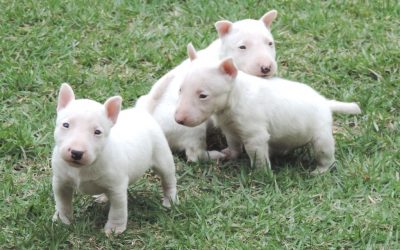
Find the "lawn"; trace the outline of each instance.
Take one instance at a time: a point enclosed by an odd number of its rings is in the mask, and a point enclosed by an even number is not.
[[[125,0],[105,1],[14,1],[0,0],[0,216],[0,249],[119,249],[350,249],[400,249],[400,4],[396,1],[258,1],[254,0],[218,1],[129,1]],[[328,97],[346,101],[357,101],[364,112],[360,115],[335,115],[336,170],[314,178],[308,174],[314,163],[308,149],[297,150],[287,157],[273,160],[273,178],[250,168],[246,155],[239,161],[218,163],[212,162],[186,163],[182,156],[175,156],[180,204],[169,210],[160,205],[161,192],[159,180],[151,172],[129,189],[129,219],[127,231],[120,236],[108,238],[101,232],[107,217],[108,206],[94,203],[91,197],[77,193],[74,200],[75,223],[70,226],[52,222],[54,203],[51,187],[50,157],[52,148],[57,93],[62,82],[70,82],[77,96],[104,102],[109,96],[120,94],[125,108],[132,106],[136,99],[147,92],[155,81],[186,58],[186,45],[191,41],[197,49],[204,48],[218,36],[213,24],[220,19],[236,20],[260,17],[270,9],[277,9],[278,17],[271,29],[276,41],[279,76],[306,83]]]

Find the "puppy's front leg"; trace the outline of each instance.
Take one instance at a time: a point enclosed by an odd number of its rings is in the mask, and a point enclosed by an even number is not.
[[[108,216],[108,220],[104,228],[105,232],[107,236],[111,235],[112,233],[119,234],[126,230],[128,210],[127,212],[127,188],[121,189],[117,191],[112,191],[107,193],[110,203],[110,208]]]
[[[255,133],[255,135],[253,136],[249,136],[244,142],[245,149],[249,157],[251,162],[251,166],[262,167],[267,167],[267,169],[271,169],[271,166],[269,156],[269,152],[268,141],[269,137],[268,134],[262,133]]]
[[[222,150],[221,152],[226,155],[226,159],[230,160],[238,158],[242,150],[242,146],[241,142],[239,138],[231,133],[230,132],[229,130],[223,130],[224,133],[226,138],[228,147]]]
[[[53,176],[52,187],[53,185],[53,190],[56,206],[55,205],[56,210],[53,216],[52,220],[57,221],[59,217],[60,219],[63,223],[68,225],[71,224],[71,220],[73,219],[72,198],[73,194],[73,189],[71,185],[70,185],[65,181],[55,176]]]

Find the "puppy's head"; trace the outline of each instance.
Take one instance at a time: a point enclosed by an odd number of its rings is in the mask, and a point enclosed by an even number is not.
[[[94,101],[86,99],[75,100],[75,96],[73,90],[69,85],[64,83],[61,87],[58,99],[56,126],[54,134],[57,152],[60,157],[71,166],[76,167],[88,166],[95,162],[99,155],[103,153],[103,149],[105,145],[112,126],[116,123],[121,106],[122,98],[118,96],[109,98],[103,105]]]
[[[181,86],[178,104],[175,114],[175,121],[180,124],[191,127],[197,126],[204,122],[212,115],[220,111],[226,107],[230,91],[232,90],[233,82],[236,77],[238,71],[231,58],[218,62],[213,63],[204,58],[197,59],[197,55],[192,45],[189,43],[188,50],[189,57],[191,60],[191,66],[184,78]]]
[[[263,15],[259,20],[247,19],[232,23],[232,22],[224,20],[216,22],[215,26],[221,41],[221,47],[220,58],[232,57],[239,70],[252,75],[263,77],[272,77],[277,71],[275,44],[273,37],[270,31],[271,24],[277,15],[277,11],[272,10]]]

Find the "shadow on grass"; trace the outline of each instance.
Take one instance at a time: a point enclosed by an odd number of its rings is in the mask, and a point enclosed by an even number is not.
[[[316,164],[312,150],[310,149],[310,145],[305,146],[297,149],[290,152],[286,155],[282,156],[272,156],[271,161],[272,169],[274,174],[279,174],[279,172],[283,170],[292,169],[295,171],[300,171],[301,174],[305,176],[309,176],[309,172],[316,168]],[[221,130],[212,126],[208,126],[207,131],[207,140],[208,150],[217,150],[219,151],[227,147],[226,139],[222,134]],[[240,157],[239,161],[229,161],[222,165],[227,165],[227,168],[238,168],[253,169],[255,168],[250,166],[250,162],[245,152],[243,152]]]

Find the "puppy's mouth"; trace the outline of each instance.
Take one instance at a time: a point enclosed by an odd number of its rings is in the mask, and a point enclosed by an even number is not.
[[[181,125],[189,127],[194,127],[198,126],[207,120],[207,118],[203,118],[205,119],[197,120],[189,120],[186,122],[184,122],[186,123]]]
[[[66,160],[67,163],[72,167],[80,168],[81,167],[85,166],[85,164],[83,162],[75,160]]]
[[[261,74],[263,75],[259,75],[259,77],[264,78],[271,78],[272,76],[272,74]]]

